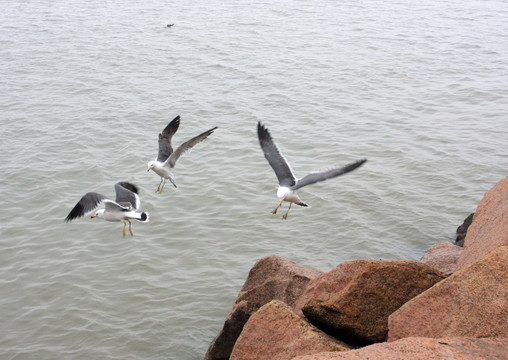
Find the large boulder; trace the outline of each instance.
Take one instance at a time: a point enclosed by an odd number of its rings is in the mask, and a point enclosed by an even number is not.
[[[287,305],[279,301],[274,300],[260,308],[256,313],[252,315],[244,327],[241,334],[236,343],[231,354],[230,360],[249,360],[268,359],[289,360],[296,356],[326,351],[346,351],[352,348],[327,335],[300,317]]]
[[[420,261],[440,271],[448,276],[452,274],[455,270],[457,265],[457,261],[462,251],[462,247],[458,246],[446,241],[442,241],[429,248],[424,255]]]
[[[299,356],[292,359],[295,360],[354,360],[377,359],[404,360],[453,359],[469,360],[490,359],[506,359],[508,344],[508,339],[494,339],[486,338],[482,339],[470,338],[442,338],[438,339],[426,338],[406,338],[394,342],[375,344],[360,349],[343,352],[331,352],[321,353],[305,356]]]
[[[265,304],[273,300],[279,300],[291,306],[301,294],[309,281],[323,273],[317,270],[308,268],[287,259],[275,255],[260,259],[250,271],[247,279],[243,286],[233,307],[226,319],[223,328],[210,345],[204,360],[223,360],[228,359],[235,343],[249,317]]]
[[[491,252],[488,256],[464,269],[455,273],[405,304],[390,316],[388,322],[389,330],[388,341],[414,336],[438,338],[452,336],[475,337],[508,337],[508,247],[502,247]]]
[[[444,279],[445,275],[425,264],[413,261],[383,260],[357,260],[343,263],[331,271],[318,277],[310,282],[305,292],[295,306],[298,308],[304,300],[306,302],[301,309],[310,322],[331,335],[354,345],[363,345],[386,340],[388,329],[388,316],[409,300],[431,287],[436,283]]]
[[[463,269],[477,261],[493,250],[499,247],[508,245],[508,176],[498,183],[484,195],[483,199],[479,203],[472,222],[467,231],[464,243],[464,249],[458,260],[457,269]]]

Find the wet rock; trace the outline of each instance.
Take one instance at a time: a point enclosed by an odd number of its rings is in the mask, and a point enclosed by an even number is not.
[[[467,231],[473,219],[474,213],[473,213],[469,215],[457,229],[456,232],[456,239],[455,241],[457,246],[463,246],[465,237],[466,237]]]
[[[340,351],[351,350],[349,346],[327,335],[300,317],[287,305],[279,301],[274,300],[260,308],[257,312],[250,317],[245,326],[233,349],[230,360],[249,360],[268,359],[289,360],[296,356],[326,351]]]
[[[259,260],[250,271],[247,279],[243,286],[233,307],[226,319],[223,328],[210,345],[204,360],[219,360],[228,359],[235,343],[249,317],[261,307],[272,300],[279,300],[291,306],[301,294],[309,281],[323,273],[317,270],[308,268],[287,259],[274,255]]]
[[[457,269],[463,269],[468,266],[479,260],[493,250],[499,247],[508,245],[508,176],[498,183],[484,195],[483,199],[479,203],[472,222],[467,231],[464,243],[464,249],[458,260]]]
[[[420,261],[440,271],[448,276],[452,274],[455,270],[457,266],[457,262],[458,258],[462,251],[462,248],[447,241],[443,241],[436,244],[426,251],[426,252]]]
[[[385,340],[388,330],[388,316],[409,300],[431,287],[436,283],[444,279],[445,275],[431,267],[422,263],[413,261],[377,260],[357,260],[341,264],[331,271],[316,278],[310,282],[301,299],[297,302],[296,307],[302,306],[300,301],[306,301],[302,308],[303,314],[316,326],[331,335],[353,345],[364,345]]]
[[[404,360],[453,359],[469,360],[490,359],[506,359],[508,344],[508,339],[497,339],[485,338],[481,339],[473,338],[441,338],[437,339],[416,337],[418,338],[406,338],[393,342],[376,344],[365,347],[361,349],[342,352],[333,352],[321,353],[305,356],[299,356],[292,359],[295,360],[354,360],[377,359]]]
[[[388,322],[389,330],[388,341],[414,336],[437,338],[451,336],[476,337],[508,337],[508,245],[495,250],[481,260],[462,270],[458,270],[452,275],[408,302],[390,316]]]

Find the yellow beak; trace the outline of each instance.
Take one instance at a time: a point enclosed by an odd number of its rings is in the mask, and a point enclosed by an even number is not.
[[[150,169],[151,168],[147,169],[147,172],[151,171],[150,170]]]
[[[92,215],[91,218],[95,218],[96,216],[97,215]]]

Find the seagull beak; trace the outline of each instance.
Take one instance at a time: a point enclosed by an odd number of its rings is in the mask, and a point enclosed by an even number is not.
[[[91,217],[92,219],[96,217],[96,215],[91,215]]]
[[[150,170],[150,168],[148,168],[147,171],[148,173]]]

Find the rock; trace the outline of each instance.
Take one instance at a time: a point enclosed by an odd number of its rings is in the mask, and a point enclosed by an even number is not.
[[[231,354],[230,360],[249,360],[268,359],[289,360],[296,356],[326,351],[344,351],[352,348],[327,335],[300,317],[287,305],[279,301],[274,300],[260,308],[256,313],[251,316],[245,325],[242,332],[235,345]]]
[[[309,281],[323,272],[299,265],[292,261],[278,256],[270,256],[259,260],[250,271],[247,279],[243,286],[233,307],[226,319],[223,328],[210,345],[204,360],[219,360],[228,359],[235,343],[249,317],[262,306],[272,300],[279,300],[291,306],[301,294]]]
[[[444,241],[436,244],[426,251],[426,252],[420,261],[440,271],[448,276],[452,274],[456,270],[457,262],[458,258],[462,251],[461,247],[446,241]]]
[[[331,335],[353,345],[364,345],[385,340],[388,330],[388,316],[409,300],[431,287],[436,283],[444,279],[445,275],[427,265],[413,261],[379,260],[357,260],[341,264],[331,271],[318,277],[310,282],[301,299],[306,302],[302,309],[304,315],[308,318],[310,322]],[[297,302],[296,306],[300,306],[301,302]]]
[[[392,341],[402,338],[414,336],[438,338],[451,336],[474,337],[508,337],[508,246],[497,249],[481,260],[462,270],[457,271],[449,277],[413,299],[404,305],[390,316],[388,322],[389,330],[388,341]]]
[[[467,231],[473,219],[474,213],[473,213],[469,215],[457,229],[456,232],[456,239],[455,241],[457,246],[463,246],[465,237],[466,237]]]
[[[457,269],[463,269],[468,266],[479,260],[493,250],[499,247],[508,245],[508,176],[498,183],[484,195],[483,199],[479,203],[471,224],[468,229],[464,244],[464,249],[458,260]]]
[[[490,359],[506,359],[508,344],[508,339],[497,339],[485,338],[481,339],[471,338],[443,338],[437,339],[421,338],[406,338],[393,342],[376,344],[365,347],[361,349],[342,352],[331,352],[321,353],[305,356],[299,356],[292,359],[295,360],[354,360],[377,359],[404,360],[453,359],[469,360]]]

